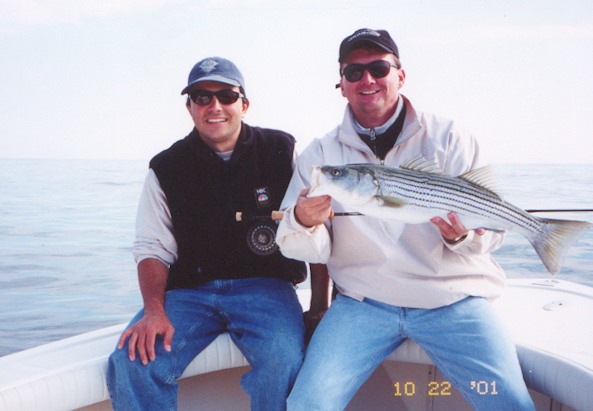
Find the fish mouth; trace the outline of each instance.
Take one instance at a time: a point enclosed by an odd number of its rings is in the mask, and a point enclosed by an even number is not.
[[[311,197],[323,195],[322,188],[322,180],[323,174],[321,171],[321,167],[317,166],[311,166],[310,183],[310,188],[308,194],[307,192],[307,197]]]

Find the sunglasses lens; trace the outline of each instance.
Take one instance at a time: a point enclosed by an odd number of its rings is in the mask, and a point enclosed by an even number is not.
[[[229,89],[225,89],[214,92],[205,90],[198,90],[189,97],[197,104],[204,106],[209,105],[212,101],[212,100],[215,95],[217,99],[222,105],[227,105],[235,103],[241,96],[241,94]]]
[[[365,65],[361,64],[350,64],[344,68],[343,73],[347,81],[351,82],[355,82],[359,81],[362,77],[365,70],[368,70],[371,75],[375,78],[382,78],[386,76],[389,72],[391,68],[391,64],[387,61],[383,60],[379,60],[371,62]]]
[[[220,103],[226,105],[235,103],[238,99],[240,95],[239,93],[226,89],[228,90],[222,90],[215,93],[217,98]]]
[[[370,74],[375,78],[382,78],[386,76],[389,72],[391,67],[389,63],[387,61],[381,60],[382,61],[377,61],[369,64],[366,69],[368,69]]]
[[[344,68],[343,73],[347,81],[351,82],[355,82],[359,81],[362,77],[365,69],[365,66],[361,64],[350,64]]]
[[[201,105],[207,105],[211,103],[214,93],[203,90],[199,90],[189,96],[191,97],[191,98],[196,104]]]

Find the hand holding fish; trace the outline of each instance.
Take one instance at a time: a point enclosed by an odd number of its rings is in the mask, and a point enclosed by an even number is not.
[[[324,195],[312,197],[305,197],[309,190],[305,189],[300,192],[294,211],[297,219],[304,227],[312,227],[323,223],[329,219],[331,214],[331,197],[327,195]]]
[[[430,220],[439,230],[443,239],[450,244],[455,244],[462,241],[467,235],[469,231],[463,224],[455,212],[449,212],[447,215],[449,222],[440,217],[435,217]],[[478,235],[482,235],[487,231],[481,227],[473,231]]]

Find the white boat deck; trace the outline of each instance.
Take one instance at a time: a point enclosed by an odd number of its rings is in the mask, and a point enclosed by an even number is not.
[[[509,280],[509,286],[503,297],[494,304],[507,323],[516,342],[525,380],[530,388],[545,395],[536,394],[538,410],[570,410],[593,411],[593,327],[589,321],[593,316],[593,288],[558,280],[521,280]],[[0,358],[0,411],[57,411],[84,408],[88,410],[109,409],[105,377],[107,358],[113,349],[124,325],[122,324],[49,344]],[[227,335],[223,334],[193,361],[183,374],[180,396],[183,392],[183,383],[196,378],[210,378],[216,371],[230,369],[230,377],[238,387],[238,375],[248,363]],[[435,376],[436,372],[426,354],[414,343],[406,342],[384,362],[385,367],[414,370],[415,365],[422,367],[419,372]],[[455,406],[442,405],[439,398],[429,400],[416,398],[423,405],[422,409],[441,410],[460,410],[458,402]],[[391,379],[388,392],[382,387],[386,401],[394,401],[393,383]],[[353,403],[364,403],[369,399],[356,397]],[[362,388],[369,391],[368,397],[376,396],[373,388]],[[245,402],[245,394],[238,392],[239,399]],[[348,409],[358,409],[352,403]],[[193,389],[191,395],[199,395]]]
[[[593,288],[585,287],[572,283],[549,278],[542,280],[513,280],[504,294],[495,304],[503,318],[508,319],[507,323],[516,342],[525,381],[528,386],[578,410],[593,411],[593,325],[590,321],[593,317]]]

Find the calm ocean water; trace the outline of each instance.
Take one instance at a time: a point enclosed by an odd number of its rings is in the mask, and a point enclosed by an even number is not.
[[[147,166],[144,161],[54,160],[0,160],[0,356],[80,333],[128,321],[141,305],[132,253],[135,213]],[[587,165],[496,165],[494,169],[507,200],[525,209],[578,208],[593,208],[593,164]],[[523,237],[509,232],[504,246],[495,253],[498,262],[506,269],[508,277],[544,277],[548,276],[535,252]],[[560,278],[593,286],[593,232],[589,232],[569,250]],[[549,214],[553,218],[573,218],[593,221],[593,213],[567,214]]]

